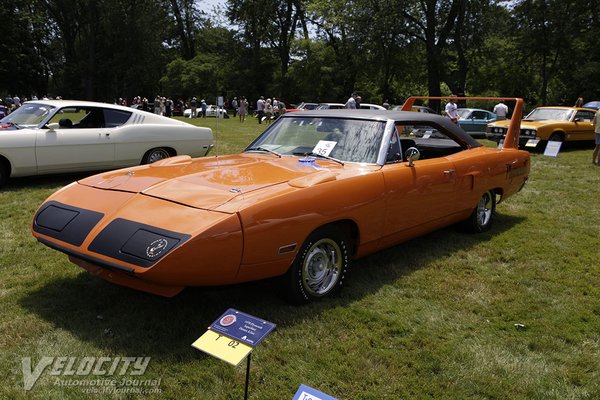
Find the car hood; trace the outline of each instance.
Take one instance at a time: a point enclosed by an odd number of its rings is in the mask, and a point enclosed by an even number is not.
[[[297,188],[310,186],[335,179],[336,173],[322,167],[318,161],[305,166],[295,157],[278,158],[274,155],[250,154],[192,159],[188,156],[180,156],[162,160],[150,165],[118,170],[96,175],[79,181],[80,184],[106,190],[112,190],[139,193],[175,202],[197,208],[213,210],[239,196],[283,183]]]
[[[542,120],[526,119],[522,119],[520,129],[535,129],[541,126],[546,126],[552,124],[564,124],[568,121],[554,120]],[[496,121],[488,125],[492,126],[508,128],[509,124],[510,124],[510,120],[504,120],[500,121]]]

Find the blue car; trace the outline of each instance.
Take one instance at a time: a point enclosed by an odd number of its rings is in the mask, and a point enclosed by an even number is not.
[[[487,124],[496,121],[497,117],[495,113],[483,109],[463,108],[459,108],[458,111],[459,115],[458,124],[468,133],[472,136],[485,137],[486,133]]]
[[[597,110],[600,109],[600,101],[592,101],[590,102],[586,103],[581,107],[585,108],[588,108]]]

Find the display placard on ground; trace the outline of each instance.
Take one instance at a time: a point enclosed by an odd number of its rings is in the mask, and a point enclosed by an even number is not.
[[[217,319],[200,338],[197,339],[191,346],[195,348],[231,364],[237,366],[271,331],[275,329],[276,325],[268,321],[263,320],[237,310],[230,308]]]
[[[530,139],[526,142],[525,147],[531,147],[535,148],[538,144],[541,141],[538,139]]]
[[[254,347],[260,343],[276,326],[276,325],[268,321],[263,320],[237,310],[230,308],[218,319],[210,326],[210,329],[217,332],[248,345]]]
[[[302,383],[292,400],[336,400],[336,399],[328,395],[310,387],[303,384]]]
[[[557,157],[561,147],[562,146],[562,142],[556,141],[548,141],[545,149],[544,154],[545,156],[556,157]]]
[[[253,349],[252,347],[233,339],[220,334],[211,330],[208,330],[191,345],[193,347],[230,364],[237,366]]]

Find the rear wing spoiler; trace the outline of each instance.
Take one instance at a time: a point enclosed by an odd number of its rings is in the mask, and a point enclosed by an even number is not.
[[[524,102],[522,98],[490,97],[468,97],[446,96],[437,97],[431,96],[410,96],[405,102],[401,110],[404,111],[412,111],[412,107],[414,104],[415,100],[450,100],[448,99],[457,100],[490,100],[515,102],[515,104],[507,133],[504,140],[503,149],[518,148],[520,129],[520,125],[523,114]]]

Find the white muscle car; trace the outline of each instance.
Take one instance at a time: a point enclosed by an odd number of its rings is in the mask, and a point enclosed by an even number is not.
[[[195,157],[207,155],[213,145],[213,135],[211,129],[194,126],[185,122],[122,106],[94,102],[62,100],[28,101],[18,109],[0,120],[0,186],[10,177],[15,177],[83,171],[105,170],[153,162],[167,157],[185,154]]]

